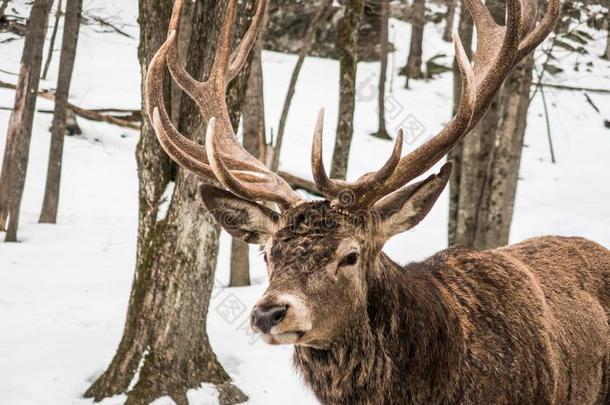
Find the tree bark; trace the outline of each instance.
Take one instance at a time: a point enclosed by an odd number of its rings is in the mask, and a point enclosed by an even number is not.
[[[54,24],[50,40],[46,58],[41,79],[46,80],[52,57],[54,50],[55,42],[58,30],[59,23],[62,13],[62,0],[57,0],[57,4],[55,16]]]
[[[378,95],[378,130],[373,135],[382,139],[392,139],[386,130],[385,111],[385,93],[388,59],[388,35],[389,13],[389,0],[381,0],[380,9],[380,73]]]
[[[454,244],[477,248],[477,237],[478,221],[482,218],[486,218],[488,206],[482,202],[488,198],[486,194],[490,191],[485,185],[488,178],[488,173],[492,160],[493,149],[497,134],[499,123],[504,106],[500,100],[504,91],[502,88],[493,100],[490,106],[478,124],[470,134],[466,136],[462,142],[461,159],[459,170],[459,185]],[[494,20],[500,24],[504,24],[505,2],[489,2],[488,7]]]
[[[530,89],[532,82],[533,56],[529,55],[517,65],[507,80],[504,84],[499,102],[502,106],[502,112],[496,132],[491,160],[486,173],[484,199],[481,203],[474,244],[477,249],[489,249],[508,244],[518,180],[519,170],[524,137],[527,121],[527,115],[530,102]]]
[[[278,127],[277,139],[276,140],[271,167],[272,171],[277,171],[278,169],[285,128],[292,99],[295,93],[297,81],[303,64],[315,37],[315,32],[318,24],[323,18],[332,3],[332,0],[321,0],[318,10],[310,22],[306,32],[296,65],[293,70],[286,97],[284,103]]]
[[[606,52],[604,52],[604,59],[610,60],[610,10],[608,10],[608,12],[606,16],[606,22],[605,20],[606,28]]]
[[[461,178],[461,167],[463,151],[463,141],[451,150],[448,155],[447,160],[452,161],[454,165],[453,175],[451,176],[449,185],[450,191],[450,196],[448,222],[448,245],[451,246],[456,243],[456,238],[459,203],[459,193]],[[473,20],[462,0],[460,10],[458,28],[458,32],[468,58],[471,59],[472,54]],[[453,114],[454,116],[457,112],[461,95],[461,78],[457,64],[454,58],[453,67]]]
[[[259,158],[262,162],[266,162],[266,152],[267,146],[265,132],[263,76],[262,67],[262,48],[267,15],[265,15],[257,40],[252,50],[252,57],[250,74],[242,106],[242,118],[243,147],[251,154]],[[250,286],[249,245],[240,239],[232,238],[231,243],[230,276],[229,287]]]
[[[59,70],[57,87],[55,98],[54,114],[51,129],[51,140],[46,183],[44,198],[39,223],[56,223],[59,199],[63,150],[64,138],[66,133],[67,103],[75,59],[82,11],[82,0],[67,0]]]
[[[340,71],[339,86],[340,91],[339,96],[338,121],[331,171],[331,178],[345,179],[347,172],[348,161],[353,131],[353,119],[355,107],[357,60],[357,49],[358,29],[363,12],[364,0],[352,0],[345,3],[345,12],[338,25],[338,42]]]
[[[0,176],[0,230],[7,230],[5,241],[16,242],[20,209],[27,169],[30,142],[42,61],[42,56],[47,25],[47,21],[52,2],[51,0],[36,0],[33,4],[27,25],[27,31],[25,39],[13,111],[9,124],[2,168]]]
[[[446,23],[443,34],[442,39],[447,42],[451,42],[452,40],[453,27],[454,25],[455,12],[457,0],[447,0],[447,9],[445,17]]]
[[[249,245],[240,239],[232,238],[231,253],[231,259],[230,266],[231,266],[229,287],[233,287],[250,286],[249,261]]]
[[[422,61],[423,39],[425,20],[425,0],[414,0],[412,5],[411,20],[412,27],[411,34],[411,39],[409,53],[406,66],[406,80],[405,87],[408,88],[410,78],[411,79],[423,78],[423,73],[421,69]]]
[[[254,47],[250,72],[246,93],[242,107],[243,123],[243,144],[246,150],[254,156],[258,157],[263,162],[267,162],[266,151],[266,131],[264,101],[264,94],[262,64],[261,54],[262,50],[262,31]]]
[[[186,63],[185,59],[184,59],[188,52],[192,34],[193,15],[196,2],[188,1],[183,4],[180,29],[178,41],[180,54],[181,59]],[[171,116],[173,124],[177,127],[179,124],[181,109],[183,98],[188,97],[178,85],[172,79],[171,84]]]
[[[211,349],[206,330],[206,320],[217,257],[219,227],[204,207],[198,191],[200,183],[196,177],[179,168],[176,175],[176,184],[166,217],[156,221],[162,196],[171,177],[169,160],[160,147],[144,113],[143,129],[137,153],[140,188],[140,213],[136,268],[123,337],[109,367],[86,392],[86,396],[100,399],[127,391],[141,361],[138,383],[127,393],[127,404],[146,404],[161,396],[167,395],[180,405],[187,403],[186,394],[188,389],[200,387],[202,383],[214,383],[219,390],[221,403],[235,403],[244,401],[247,397],[234,385]],[[213,53],[226,9],[226,1],[203,0],[196,3],[192,23],[192,37],[197,39],[190,42],[186,68],[196,78],[206,77],[212,63]],[[151,57],[164,40],[172,7],[172,0],[140,0],[141,41],[139,54],[143,78]],[[179,131],[202,143],[205,125],[193,101],[183,96],[179,124]],[[233,82],[228,91],[228,102],[234,126],[239,122],[238,108],[241,102],[248,72],[246,68]],[[235,38],[241,37],[253,13],[253,1],[248,1],[241,4],[236,23]],[[166,94],[170,108],[171,84],[166,76]]]

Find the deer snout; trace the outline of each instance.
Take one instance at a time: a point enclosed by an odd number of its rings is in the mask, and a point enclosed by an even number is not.
[[[269,333],[272,327],[273,327],[280,323],[284,318],[286,314],[288,306],[269,306],[267,307],[257,307],[253,310],[252,315],[252,325],[259,329],[262,333]]]
[[[274,292],[263,297],[254,308],[251,314],[251,326],[253,331],[261,333],[264,341],[269,344],[298,344],[301,340],[312,328],[312,317],[306,304],[298,295],[287,293],[279,293]]]

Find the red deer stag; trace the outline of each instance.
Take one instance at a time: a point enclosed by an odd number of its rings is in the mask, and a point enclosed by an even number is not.
[[[243,66],[256,37],[267,1],[259,0],[253,22],[236,50],[230,49],[237,0],[230,0],[209,79],[200,83],[185,71],[177,48],[177,33],[183,0],[176,0],[167,40],[151,62],[146,82],[147,111],[162,147],[180,166],[230,191],[210,185],[201,186],[202,201],[231,235],[263,246],[271,284],[252,312],[252,327],[270,344],[295,344],[294,364],[321,402],[327,404],[610,404],[610,324],[610,251],[586,239],[547,236],[484,252],[452,247],[418,263],[400,266],[382,252],[384,241],[417,225],[429,211],[451,176],[452,163],[445,163],[439,173],[412,183],[436,163],[475,126],[513,66],[531,52],[548,35],[559,15],[559,0],[549,0],[545,15],[537,22],[537,0],[507,0],[506,26],[498,26],[480,0],[464,0],[476,25],[477,45],[472,68],[456,34],[454,40],[463,89],[458,112],[440,133],[401,158],[402,134],[398,135],[391,157],[379,171],[366,174],[353,183],[329,179],[322,164],[322,114],[317,118],[312,155],[313,178],[327,201],[305,201],[281,178],[240,147],[230,122],[225,97],[227,86]],[[166,65],[175,81],[196,102],[207,124],[206,148],[181,135],[170,122],[163,97],[163,76]],[[256,201],[276,202],[280,214]]]

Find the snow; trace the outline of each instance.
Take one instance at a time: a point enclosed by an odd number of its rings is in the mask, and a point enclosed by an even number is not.
[[[84,136],[66,138],[59,219],[57,226],[37,224],[45,182],[51,114],[38,113],[35,120],[18,243],[0,245],[0,403],[9,405],[58,404],[91,404],[81,394],[107,366],[121,338],[134,266],[137,222],[137,179],[134,153],[137,140],[136,132],[80,119]],[[542,102],[539,91],[530,107],[511,241],[543,234],[581,235],[610,247],[610,132],[603,127],[603,118],[610,118],[610,94],[588,93],[601,112],[597,114],[581,93],[545,88],[557,163],[550,162]],[[207,323],[212,346],[236,384],[248,394],[251,404],[310,404],[316,402],[291,366],[292,347],[271,347],[253,338],[247,329],[248,311],[266,287],[266,272],[256,249],[251,249],[253,287],[224,289],[228,279],[229,245],[227,236],[223,234],[217,279]],[[137,2],[86,0],[85,8],[107,16],[119,16],[134,39],[86,28],[82,29],[70,101],[88,107],[138,108],[140,101],[140,72],[137,57]],[[309,178],[309,153],[315,117],[320,106],[326,107],[325,158],[329,165],[337,116],[338,66],[334,61],[308,57],[303,68],[288,121],[282,168]],[[420,143],[450,119],[452,74],[445,74],[430,82],[413,82],[411,91],[402,88],[404,78],[396,77],[388,97],[388,128],[394,133],[401,124],[410,128],[407,150]],[[376,106],[377,63],[360,63],[358,71],[359,86],[349,178],[379,167],[389,154],[393,144],[369,137],[377,127]],[[446,246],[447,192],[425,221],[412,231],[391,240],[385,250],[400,262],[422,259]],[[295,56],[266,52],[263,56],[267,123],[276,128]],[[610,89],[610,64],[595,57],[604,47],[602,32],[594,32],[598,40],[589,47],[590,55],[579,55],[580,61],[593,61],[589,72],[571,70],[572,56],[559,59],[566,71],[548,82]],[[394,72],[405,62],[410,26],[393,20],[391,37],[396,36],[398,50],[389,63]],[[440,41],[441,25],[427,25],[424,61],[440,52],[452,56],[451,45]],[[0,70],[18,71],[22,40],[0,44]],[[206,386],[188,393],[191,404],[216,404],[217,393],[211,386]],[[5,143],[9,112],[0,109],[0,154]],[[56,53],[48,81],[41,82],[41,87],[53,87],[59,58]],[[11,107],[14,93],[0,88],[0,106]],[[124,396],[104,400],[103,405],[122,404]],[[226,303],[236,303],[241,310],[227,315]],[[0,72],[0,80],[14,82],[16,77]],[[50,103],[39,99],[38,108],[52,108]],[[169,398],[160,398],[155,404],[172,404]]]

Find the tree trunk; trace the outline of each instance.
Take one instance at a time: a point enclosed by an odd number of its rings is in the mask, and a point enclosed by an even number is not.
[[[608,60],[610,60],[610,10],[608,10],[608,12],[606,16],[606,22],[605,20],[606,28],[606,52],[604,52],[604,58]]]
[[[447,160],[453,161],[454,165],[453,175],[451,176],[449,185],[450,191],[449,213],[448,220],[448,245],[451,246],[456,243],[456,238],[459,203],[459,193],[461,177],[461,166],[463,151],[463,141],[451,150],[448,155]],[[472,53],[473,23],[472,18],[463,1],[461,3],[458,27],[458,32],[466,53],[470,60]],[[453,67],[453,112],[454,116],[457,112],[461,95],[461,78],[457,64],[454,58]]]
[[[39,221],[41,223],[56,223],[58,208],[61,174],[64,137],[66,133],[67,103],[76,53],[82,9],[82,0],[67,0],[59,70],[53,118],[51,129],[51,140],[44,200]]]
[[[447,42],[452,42],[452,37],[454,22],[455,12],[457,0],[447,0],[447,9],[445,17],[446,23],[444,30],[442,39]]]
[[[9,123],[1,175],[0,176],[0,230],[7,230],[5,241],[17,242],[17,232],[21,202],[25,182],[29,153],[29,148],[41,69],[42,57],[48,17],[52,2],[51,0],[36,0],[32,7],[26,29],[26,33],[13,111]]]
[[[253,52],[250,74],[248,81],[246,93],[242,107],[243,125],[243,144],[246,150],[254,156],[258,157],[262,162],[266,162],[266,128],[265,119],[263,78],[261,52],[262,50],[262,36],[263,32],[261,32],[252,52]]]
[[[348,161],[353,131],[353,120],[355,104],[357,61],[357,46],[358,28],[363,12],[364,0],[352,0],[345,3],[345,12],[338,25],[338,42],[340,71],[339,86],[340,92],[339,97],[338,122],[330,177],[338,179],[346,179]]]
[[[185,61],[185,55],[187,55],[190,44],[192,33],[193,14],[196,2],[188,1],[183,4],[180,29],[178,41],[181,60]],[[171,79],[171,114],[172,122],[176,127],[179,126],[179,122],[183,97],[188,97],[178,85]]]
[[[489,249],[508,244],[518,180],[519,169],[530,100],[530,89],[532,82],[533,56],[529,55],[517,65],[507,80],[504,84],[499,102],[502,106],[502,112],[496,132],[491,161],[488,167],[485,183],[486,193],[480,207],[474,246],[479,249]]]
[[[486,217],[488,206],[482,202],[486,199],[486,193],[490,191],[485,186],[489,168],[492,162],[493,149],[502,112],[504,106],[500,100],[503,89],[501,89],[480,121],[470,134],[466,136],[462,142],[461,157],[459,175],[459,189],[457,199],[457,215],[455,223],[455,244],[472,247],[476,247],[477,232],[479,219]],[[488,6],[490,13],[497,23],[504,24],[505,2],[490,2]]]
[[[62,0],[57,0],[57,4],[55,16],[54,24],[50,40],[46,58],[41,79],[46,80],[52,57],[54,50],[55,42],[58,30],[59,23],[62,13]]]
[[[232,238],[231,253],[231,261],[230,263],[231,267],[229,287],[233,287],[250,286],[249,263],[249,245],[240,239]]]
[[[455,244],[465,246],[474,247],[474,241],[476,236],[477,222],[481,207],[481,202],[483,198],[484,186],[492,151],[495,134],[497,129],[501,106],[498,101],[500,97],[496,96],[488,110],[474,129],[462,142],[462,157],[460,171],[460,187],[459,191],[457,225],[455,237]]]
[[[409,80],[414,79],[422,78],[423,74],[421,69],[422,61],[423,37],[425,22],[425,0],[414,0],[412,5],[411,20],[412,27],[411,34],[411,39],[409,53],[406,66],[406,75],[407,77],[405,87],[408,88]]]
[[[176,184],[166,218],[157,221],[157,214],[162,195],[170,178],[170,160],[164,155],[148,122],[144,118],[143,129],[137,153],[140,188],[140,215],[137,263],[123,338],[109,367],[88,390],[86,395],[97,400],[127,391],[138,367],[142,363],[137,383],[128,393],[127,404],[146,404],[161,396],[168,395],[179,405],[187,404],[186,393],[188,389],[197,388],[203,383],[214,383],[219,390],[221,403],[237,403],[247,399],[243,393],[233,385],[210,347],[206,329],[206,320],[217,257],[219,228],[209,213],[205,210],[198,191],[200,183],[195,176],[179,169],[176,176]],[[203,0],[195,4],[192,26],[192,37],[198,40],[190,41],[187,68],[195,78],[205,77],[211,67],[214,48],[226,9],[226,1]],[[172,0],[141,0],[139,21],[141,25],[140,59],[143,77],[152,56],[164,40],[172,7]],[[193,101],[185,97],[181,105],[180,130],[200,143],[203,139],[205,125]],[[238,107],[241,102],[248,72],[246,68],[231,84],[227,96],[234,127],[239,122]],[[236,23],[235,37],[241,37],[253,13],[253,1],[246,1],[247,9],[241,4]],[[166,95],[169,99],[171,86],[166,76]]]
[[[380,73],[378,95],[378,120],[379,124],[378,131],[372,135],[382,139],[392,139],[386,130],[385,111],[385,91],[388,60],[388,38],[389,0],[381,0],[380,9]]]
[[[275,143],[271,169],[276,172],[278,169],[285,128],[292,99],[295,93],[297,81],[303,64],[315,37],[315,32],[319,22],[321,21],[332,3],[332,0],[321,0],[318,10],[310,22],[306,32],[296,65],[293,70],[286,97],[284,103],[278,127],[277,139]]]
[[[263,77],[262,66],[262,47],[267,15],[265,15],[257,40],[252,50],[252,56],[251,67],[247,87],[242,106],[243,144],[245,149],[251,154],[266,163],[266,152],[267,148],[265,130]],[[249,245],[240,239],[232,238],[231,243],[230,278],[229,287],[250,286]]]

